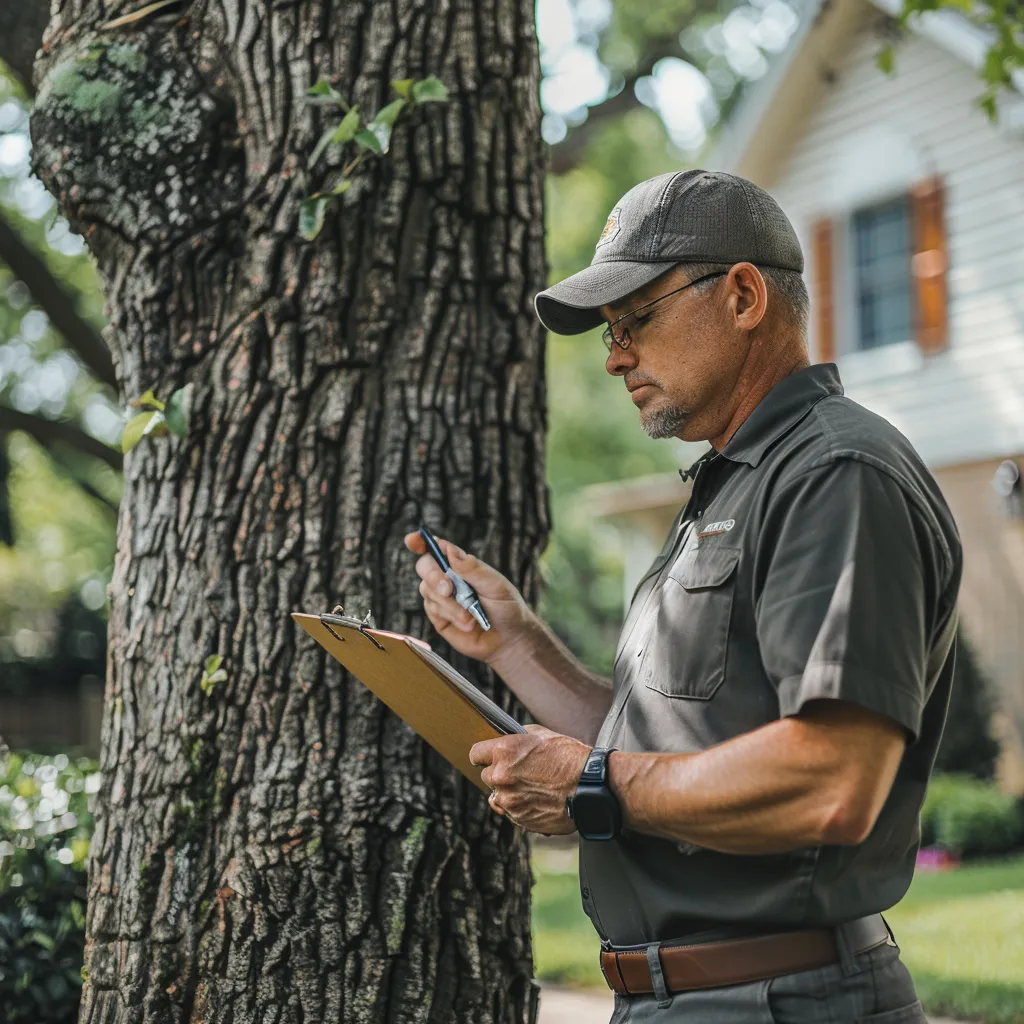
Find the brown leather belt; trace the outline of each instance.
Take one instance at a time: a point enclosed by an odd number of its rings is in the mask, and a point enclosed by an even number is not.
[[[840,962],[835,928],[818,928],[690,945],[663,945],[657,948],[666,990],[674,993],[750,982],[827,966]],[[619,994],[647,994],[655,991],[650,968],[648,946],[601,952],[601,969],[609,986]],[[842,925],[851,954],[857,955],[891,940],[889,929],[879,913]]]

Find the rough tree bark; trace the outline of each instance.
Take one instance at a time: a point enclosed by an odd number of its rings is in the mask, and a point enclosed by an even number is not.
[[[530,991],[529,874],[525,838],[487,810],[484,799],[293,627],[288,612],[343,604],[351,614],[372,607],[378,625],[429,636],[403,532],[415,521],[418,501],[434,526],[495,563],[532,597],[548,525],[543,463],[543,337],[531,314],[531,296],[544,282],[539,79],[532,0],[275,0],[198,0],[172,4],[119,28],[101,26],[145,5],[139,0],[56,0],[34,77],[39,92],[32,122],[35,167],[98,259],[110,307],[109,340],[124,398],[195,385],[190,436],[144,440],[127,458],[111,604],[102,791],[91,868],[83,1022],[522,1021]],[[390,100],[389,80],[435,74],[449,86],[450,102],[416,110],[397,126],[391,154],[368,162],[314,244],[297,235],[298,205],[343,158],[335,151],[310,174],[308,157],[328,121],[303,101],[303,90],[324,75],[368,115]],[[199,685],[205,657],[222,654],[229,677],[207,695]]]

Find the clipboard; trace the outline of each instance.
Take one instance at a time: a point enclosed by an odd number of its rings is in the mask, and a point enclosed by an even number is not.
[[[423,639],[371,628],[366,622],[345,615],[292,612],[292,618],[330,654],[485,794],[490,790],[479,778],[484,767],[470,764],[469,751],[476,742],[526,730],[437,653]]]

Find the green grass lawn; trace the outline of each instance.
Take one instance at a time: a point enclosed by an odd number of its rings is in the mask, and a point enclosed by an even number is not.
[[[993,1024],[1024,1024],[1024,857],[995,863],[974,865],[939,874],[917,874],[904,901],[885,914],[900,944],[903,960],[911,970],[927,1011]],[[579,987],[604,984],[597,962],[599,942],[581,907],[573,852],[536,845],[534,856],[534,948],[538,978]]]

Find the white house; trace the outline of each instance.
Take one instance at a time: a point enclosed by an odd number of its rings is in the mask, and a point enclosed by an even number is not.
[[[999,123],[993,125],[976,101],[984,86],[977,72],[988,46],[984,33],[952,11],[922,16],[895,49],[895,74],[887,75],[877,68],[877,55],[894,34],[891,0],[826,0],[808,11],[788,48],[763,79],[751,86],[706,166],[746,176],[771,192],[788,213],[803,243],[812,302],[811,358],[837,361],[848,395],[887,418],[910,438],[936,475],[959,523],[966,555],[961,607],[966,630],[1002,701],[997,723],[1006,752],[1001,769],[1006,787],[1024,792],[1024,532],[1017,465],[1024,465],[1024,97],[1014,92],[1001,98]],[[642,511],[648,524],[657,508],[665,526],[650,530],[641,522],[635,484],[628,502],[607,488],[595,495],[602,512],[643,532],[657,550],[679,501],[656,496]]]

